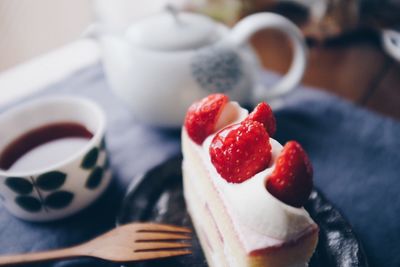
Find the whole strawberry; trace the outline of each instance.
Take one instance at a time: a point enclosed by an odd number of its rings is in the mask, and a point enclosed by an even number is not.
[[[276,129],[276,121],[273,113],[272,110],[268,104],[264,102],[260,102],[255,108],[249,115],[246,119],[246,120],[250,120],[257,121],[263,124],[267,131],[271,137],[275,135]]]
[[[302,207],[308,199],[313,186],[313,170],[307,155],[301,146],[296,141],[288,141],[285,145],[281,153],[277,158],[276,165],[272,173],[268,178],[266,183],[266,187],[269,192],[278,199],[287,204],[296,207]]]
[[[229,100],[227,96],[222,94],[212,94],[199,101],[194,103],[189,107],[185,120],[184,125],[189,136],[195,143],[201,145],[204,140],[211,134],[215,132],[215,127],[217,123],[219,117],[224,107]]]
[[[209,151],[212,163],[215,167],[218,173],[227,181],[231,183],[240,183],[252,177],[252,176],[268,167],[271,159],[271,146],[269,142],[269,136],[262,124],[256,121],[247,120],[241,123],[232,125],[225,128],[218,132],[213,139],[210,146]]]

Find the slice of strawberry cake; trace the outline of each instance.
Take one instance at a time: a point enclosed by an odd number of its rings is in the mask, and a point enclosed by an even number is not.
[[[291,141],[282,146],[275,140],[271,138],[276,128],[275,119],[269,106],[265,103],[260,103],[250,114],[235,102],[229,102],[228,97],[222,94],[213,94],[193,104],[188,110],[182,132],[184,196],[188,209],[209,265],[217,267],[228,266],[232,267],[255,266],[282,267],[295,267],[306,266],[315,249],[318,238],[318,228],[303,207],[312,189],[312,168],[305,152],[297,142]]]

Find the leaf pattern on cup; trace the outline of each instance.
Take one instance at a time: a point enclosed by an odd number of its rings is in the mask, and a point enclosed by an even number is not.
[[[65,208],[70,205],[74,198],[74,194],[65,190],[60,190],[65,183],[67,178],[67,174],[63,172],[55,170],[40,175],[35,178],[33,177],[7,177],[4,184],[17,195],[15,198],[15,203],[22,209],[28,212],[36,213],[41,211],[50,212],[52,208],[56,210]],[[103,137],[100,144],[100,148],[96,147],[91,149],[83,158],[81,164],[81,168],[91,171],[85,184],[87,189],[94,190],[100,186],[104,176],[105,170],[109,168],[109,159],[106,153],[102,166],[96,166],[98,161],[100,152],[105,150],[105,141]],[[44,197],[41,191],[46,191],[50,193]]]
[[[5,183],[11,190],[18,194],[15,198],[16,204],[25,211],[36,213],[42,210],[49,213],[49,209],[61,209],[67,207],[72,202],[74,195],[73,193],[63,190],[59,190],[65,182],[67,177],[66,173],[59,171],[51,171],[40,175],[35,180],[34,177],[30,177],[31,181],[20,177],[8,177]],[[44,198],[40,190],[47,191],[52,192]],[[38,193],[34,195],[28,195],[34,192]]]
[[[105,137],[104,136],[101,140],[100,145],[100,149],[103,150],[105,149],[106,145]]]
[[[49,191],[53,190],[58,189],[64,184],[67,175],[65,173],[58,171],[51,171],[38,176],[36,180],[36,185],[41,189],[45,191]]]
[[[81,163],[81,167],[84,169],[89,169],[93,168],[96,164],[99,154],[99,149],[96,147],[94,147],[85,155]]]
[[[31,196],[17,196],[15,200],[16,203],[23,209],[29,212],[34,212],[32,213],[38,212],[42,209],[42,205],[39,199],[36,198]]]
[[[106,170],[110,167],[110,161],[108,155],[106,155],[105,158],[103,166],[103,169]]]
[[[89,175],[85,186],[89,189],[96,189],[101,183],[103,176],[103,174],[104,172],[102,167],[96,166],[93,170]]]
[[[44,204],[48,207],[54,209],[60,209],[64,208],[69,205],[72,201],[74,196],[73,193],[66,191],[57,191],[53,193],[52,193],[45,198],[44,200]]]
[[[5,185],[9,188],[16,193],[21,195],[25,195],[29,194],[33,191],[33,187],[32,183],[28,180],[20,177],[8,177],[7,179],[6,177]]]

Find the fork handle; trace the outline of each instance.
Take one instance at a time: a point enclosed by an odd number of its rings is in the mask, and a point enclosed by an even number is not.
[[[36,263],[55,260],[59,260],[70,259],[84,256],[75,249],[76,247],[61,249],[42,252],[22,254],[12,255],[8,255],[0,256],[0,266],[10,266],[21,265],[31,263]]]

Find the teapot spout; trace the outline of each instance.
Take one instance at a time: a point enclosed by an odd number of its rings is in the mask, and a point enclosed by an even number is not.
[[[132,69],[135,62],[131,60],[135,57],[132,52],[132,46],[123,33],[107,28],[100,24],[93,24],[87,31],[87,37],[95,39],[98,43],[102,52],[102,61],[106,76],[111,89],[115,95],[125,100],[127,94],[132,88],[126,85],[131,84],[132,74]]]
[[[130,51],[130,47],[127,41],[122,33],[104,25],[97,22],[92,24],[83,32],[82,36],[88,38],[98,41],[105,51],[109,50],[113,50],[120,51],[120,53],[125,54]]]
[[[98,40],[101,35],[103,32],[103,27],[99,24],[101,23],[93,23],[87,27],[81,35],[82,37],[87,38]]]
[[[114,28],[99,22],[96,22],[91,24],[82,32],[81,37],[86,38],[88,38],[98,40],[103,36],[108,35],[112,35],[116,37],[122,36],[123,35],[121,31],[122,30],[114,29]]]

